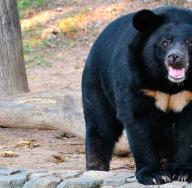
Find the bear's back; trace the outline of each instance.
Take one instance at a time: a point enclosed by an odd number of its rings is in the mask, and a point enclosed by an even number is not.
[[[93,44],[93,49],[99,50],[101,52],[103,57],[103,52],[108,52],[110,55],[118,44],[120,40],[121,40],[123,35],[128,35],[129,32],[131,37],[130,37],[126,39],[125,37],[123,41],[128,43],[128,44],[134,41],[138,31],[133,27],[132,23],[132,19],[135,13],[130,13],[115,20],[107,26],[97,39],[94,45]],[[161,7],[153,10],[154,13],[161,15],[163,15],[165,19],[163,24],[169,22],[188,23],[192,23],[192,11],[188,9],[169,6],[165,7]]]

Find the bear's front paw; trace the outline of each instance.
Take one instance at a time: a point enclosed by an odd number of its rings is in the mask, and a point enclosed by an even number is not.
[[[136,175],[138,182],[143,184],[146,185],[156,185],[168,183],[172,181],[171,176],[168,172],[159,170],[160,171],[145,170],[147,171],[140,170],[142,171],[137,171]]]
[[[172,178],[173,178],[173,180],[184,182],[184,181],[191,182],[192,182],[192,170],[190,169],[178,169],[180,170],[175,170],[175,171]]]

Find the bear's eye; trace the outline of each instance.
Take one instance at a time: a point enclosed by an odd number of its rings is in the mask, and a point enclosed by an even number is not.
[[[161,46],[165,48],[168,47],[171,41],[172,40],[166,39],[162,41]]]
[[[192,46],[192,39],[188,39],[185,41],[188,46]]]

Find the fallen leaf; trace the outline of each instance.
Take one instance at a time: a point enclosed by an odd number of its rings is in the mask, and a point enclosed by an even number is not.
[[[60,163],[64,162],[65,161],[64,156],[58,155],[52,155],[52,157],[49,161],[57,164]]]
[[[40,145],[36,143],[34,143],[34,140],[24,140],[19,142],[18,142],[16,146],[14,147],[19,147],[30,148],[37,147]]]
[[[22,147],[29,148],[31,146],[32,142],[32,141],[23,140],[23,141],[18,142],[16,146],[17,147]]]
[[[2,154],[2,156],[6,158],[17,157],[19,155],[13,151],[4,151]]]
[[[62,134],[57,136],[56,138],[59,139],[65,139],[74,138],[75,137],[74,134],[65,132],[65,133]]]
[[[31,148],[35,147],[39,147],[40,145],[36,143],[32,143],[31,146]]]

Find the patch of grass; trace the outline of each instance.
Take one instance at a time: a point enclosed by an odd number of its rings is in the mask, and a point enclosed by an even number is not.
[[[25,56],[25,61],[26,65],[32,67],[37,65],[39,66],[52,67],[52,63],[48,61],[47,62],[42,54],[38,54],[36,51],[36,53],[34,52],[33,54]]]
[[[48,49],[46,48],[54,48],[58,46],[59,45],[59,41],[53,38],[49,38],[42,40],[40,46],[40,47]]]
[[[35,9],[41,7],[45,4],[45,0],[18,0],[18,6],[21,18],[22,17],[24,17],[27,12],[28,11],[32,9]]]
[[[42,41],[38,41],[34,39],[32,40],[24,40],[23,43],[24,57],[26,65],[31,66],[39,65],[42,66],[50,67],[53,65],[50,62],[46,61],[44,57],[41,52],[42,50],[42,53],[44,49],[43,48],[45,47]]]
[[[23,41],[23,45],[24,55],[29,55],[33,49],[33,48],[37,48],[40,44],[41,43],[37,40],[33,38],[30,40],[25,40]]]
[[[37,6],[41,6],[44,5],[45,1],[46,0],[36,0],[36,4]]]
[[[78,0],[68,0],[67,3],[69,5],[74,5],[78,3]]]
[[[43,6],[45,2],[45,0],[18,0],[18,4],[19,10],[22,10],[20,11],[34,8],[38,8],[39,6]]]
[[[68,39],[66,38],[67,39],[63,41],[63,45],[69,47],[67,48],[71,47],[72,48],[76,46],[78,42],[75,40]]]
[[[31,50],[31,48],[32,48],[30,44],[23,42],[23,46],[24,56],[26,56],[30,54]]]
[[[46,61],[44,57],[42,56],[44,55],[36,54],[33,58],[33,60],[34,64],[42,66],[51,67],[52,66],[50,62]]]
[[[18,0],[18,7],[20,11],[26,10],[32,7],[32,1],[30,0]]]
[[[72,37],[77,34],[79,30],[82,30],[83,24],[84,24],[87,12],[87,9],[86,12],[83,12],[77,13],[73,15],[67,17],[60,21],[59,20],[58,26],[60,30],[63,34],[67,36]]]

